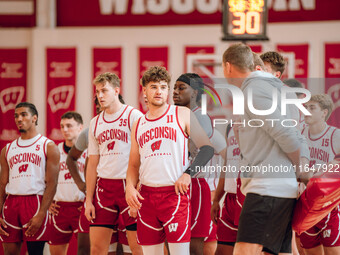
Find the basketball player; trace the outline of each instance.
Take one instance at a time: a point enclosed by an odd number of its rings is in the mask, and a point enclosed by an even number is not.
[[[83,127],[83,121],[81,115],[76,112],[67,112],[61,116],[60,129],[64,139],[64,142],[58,144],[60,155],[59,174],[57,191],[54,197],[54,201],[50,207],[51,220],[50,223],[50,238],[49,242],[51,255],[66,254],[67,252],[68,246],[73,234],[74,233],[78,232],[78,225],[80,214],[80,209],[82,206],[85,196],[85,194],[79,190],[70,173],[66,164],[67,155],[69,151],[74,144]],[[77,161],[80,176],[84,181],[84,169],[86,156],[86,150]]]
[[[277,52],[273,51],[268,51],[270,52],[266,52],[260,55],[260,57],[264,63],[265,69],[264,71],[271,73],[274,76],[280,79],[281,79],[283,73],[285,69],[285,65],[286,65],[285,61],[282,55]]]
[[[96,94],[103,111],[91,120],[89,131],[89,142],[88,151],[89,157],[86,176],[86,195],[85,214],[87,218],[91,223],[90,232],[91,254],[107,254],[114,226],[118,224],[118,219],[119,213],[123,218],[124,226],[127,230],[128,241],[133,254],[142,254],[142,249],[136,242],[136,219],[129,216],[129,208],[125,200],[125,181],[131,142],[131,129],[132,123],[140,117],[142,113],[130,106],[121,104],[118,97],[120,89],[120,81],[117,75],[110,73],[104,73],[96,77],[94,81],[96,88]],[[136,217],[136,211],[131,213]]]
[[[220,255],[224,254],[229,255],[233,255],[234,244],[235,246],[238,227],[236,220],[239,216],[241,210],[241,206],[237,201],[237,184],[236,180],[239,170],[239,163],[241,159],[240,154],[241,154],[236,137],[235,136],[234,129],[230,126],[228,126],[226,135],[227,141],[227,150],[225,163],[230,171],[224,173],[220,177],[218,185],[216,189],[211,210],[211,217],[213,221],[217,226],[217,238],[218,242],[217,246],[216,255]],[[225,193],[227,193],[224,199],[222,210],[220,208],[220,201],[223,197]]]
[[[306,128],[301,132],[306,136],[310,151],[310,165],[311,169],[316,171],[329,163],[335,163],[334,158],[340,158],[340,130],[327,124],[326,122],[334,109],[334,105],[331,98],[325,94],[320,94],[311,96],[310,101],[306,103],[306,107],[312,115],[310,116],[305,116]],[[301,246],[305,249],[305,254],[310,255],[323,254],[327,255],[340,254],[340,220],[340,210],[338,205],[337,207],[318,223],[310,229],[300,235]]]
[[[205,178],[210,173],[201,173],[192,178],[191,189],[191,205],[192,211],[191,228],[190,254],[203,254],[204,239],[208,237],[211,228],[210,211],[211,197],[209,185]],[[197,104],[200,102],[204,87],[204,83],[202,79],[198,74],[192,73],[184,73],[176,81],[173,93],[173,99],[176,106],[184,106],[192,110],[200,124],[209,138],[212,138],[218,131],[213,129],[212,122],[208,115],[202,115],[201,109]],[[218,152],[225,153],[225,141],[221,135],[220,135],[219,139],[214,139],[219,141],[223,146],[219,145]],[[197,149],[191,141],[189,149],[191,158],[194,158],[197,153]]]
[[[68,154],[66,162],[72,177],[80,190],[85,194],[86,187],[84,180],[80,177],[77,161],[88,147],[88,138],[89,128],[85,128],[80,134]],[[77,239],[78,243],[78,255],[84,255],[90,253],[89,226],[89,221],[86,219],[84,206],[83,206],[80,217],[79,222]],[[114,231],[113,236],[116,235],[115,237],[112,237],[110,246],[109,247],[109,254],[115,254],[117,249],[117,255],[120,254],[119,251],[121,248],[126,253],[131,253],[128,243],[126,239],[126,229],[121,231],[118,226],[118,231]],[[101,110],[97,97],[95,97],[96,113],[99,114]],[[119,93],[119,101],[123,104],[125,104],[123,98]],[[119,247],[120,240],[122,240],[122,246],[124,247]],[[84,175],[86,175],[86,165],[85,163]],[[117,238],[119,243],[113,243]]]
[[[0,229],[1,239],[5,254],[20,254],[21,245],[23,241],[27,241],[27,247],[29,254],[43,255],[45,241],[48,241],[47,220],[48,218],[46,214],[56,192],[60,156],[58,148],[52,141],[38,133],[36,129],[38,118],[38,113],[36,108],[33,104],[26,102],[16,104],[14,119],[21,136],[4,147],[1,152],[1,163],[0,206],[2,210],[2,216],[0,220]]]
[[[190,173],[205,165],[214,154],[208,138],[194,115],[190,116],[190,109],[167,104],[169,89],[170,76],[164,67],[155,66],[147,70],[143,75],[142,79],[143,91],[147,98],[149,109],[148,113],[133,124],[133,134],[127,178],[126,200],[131,207],[138,209],[138,241],[142,245],[144,254],[156,255],[163,253],[163,244],[166,237],[169,245],[170,254],[189,255],[190,227],[190,203],[188,193],[191,180]],[[200,150],[189,168],[188,155],[188,135]],[[140,193],[135,189],[139,178],[141,185]]]
[[[264,125],[260,127],[252,127],[246,124],[239,128],[239,146],[243,156],[239,167],[250,171],[241,171],[242,183],[241,190],[246,195],[239,221],[237,240],[234,249],[234,255],[257,254],[261,252],[276,254],[280,252],[291,253],[291,218],[297,194],[297,183],[293,166],[299,166],[300,160],[300,146],[298,141],[299,133],[296,128],[286,128],[279,124],[272,125],[264,121]],[[248,46],[241,44],[236,44],[229,47],[223,54],[223,65],[224,75],[230,84],[241,88],[246,99],[251,88],[253,105],[257,109],[269,109],[272,104],[272,94],[273,88],[277,89],[279,95],[282,84],[278,79],[274,79],[264,72],[252,72],[254,68],[253,54]],[[282,115],[280,104],[273,113],[265,116],[253,114],[245,103],[245,113],[242,117],[247,124],[250,119],[278,119],[278,123],[291,116],[289,110],[286,117]],[[280,166],[290,170],[277,173],[271,172],[264,174],[262,170],[264,165],[268,167],[273,166]],[[259,171],[252,171],[252,167],[258,167]]]

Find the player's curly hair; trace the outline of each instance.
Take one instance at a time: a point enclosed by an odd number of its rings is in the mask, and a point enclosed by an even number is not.
[[[334,104],[330,96],[326,94],[316,94],[318,95],[313,95],[310,100],[310,101],[317,102],[322,110],[328,109],[327,110],[327,114],[325,118],[325,120],[326,122],[329,118],[334,108]]]
[[[170,87],[171,76],[170,75],[166,69],[166,68],[159,66],[152,66],[146,71],[144,73],[141,79],[141,84],[144,88],[149,82],[156,82],[165,81],[167,82],[169,87]]]
[[[273,51],[268,51],[270,52],[266,52],[260,55],[260,57],[264,63],[269,63],[271,67],[271,69],[275,71],[275,72],[279,71],[281,74],[280,78],[281,77],[285,69],[286,65],[286,63],[283,57],[280,53]]]

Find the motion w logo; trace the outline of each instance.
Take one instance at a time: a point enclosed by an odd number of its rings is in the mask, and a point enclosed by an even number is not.
[[[176,232],[178,227],[178,223],[171,223],[171,225],[170,223],[168,227],[169,229],[169,233],[174,232]]]

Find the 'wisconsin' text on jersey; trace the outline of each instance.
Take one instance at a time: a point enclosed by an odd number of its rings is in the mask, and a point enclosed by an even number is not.
[[[16,164],[28,162],[28,163],[32,163],[40,167],[41,165],[41,160],[42,160],[40,156],[34,153],[22,153],[15,155],[10,158],[8,164],[9,162],[9,167],[11,168]]]
[[[311,147],[309,148],[310,152],[310,158],[312,159],[316,159],[320,160],[324,162],[328,162],[330,161],[329,158],[330,157],[329,153],[321,149],[313,147]]]
[[[138,142],[141,148],[143,148],[144,144],[154,139],[164,138],[172,140],[175,142],[177,141],[177,134],[176,129],[175,129],[171,127],[166,127],[162,126],[164,127],[155,127],[150,129],[145,132],[138,138]]]
[[[110,130],[105,130],[102,132],[97,136],[97,140],[100,146],[103,142],[104,142],[108,140],[118,140],[128,143],[128,134],[122,130],[120,129],[108,129]]]

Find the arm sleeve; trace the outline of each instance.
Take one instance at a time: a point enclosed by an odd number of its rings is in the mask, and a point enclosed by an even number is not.
[[[87,149],[88,145],[88,138],[89,128],[87,128],[83,130],[78,137],[76,142],[75,145],[76,149],[80,151],[85,151],[83,150]]]
[[[96,122],[96,117],[91,120],[88,135],[88,155],[99,155],[99,145],[94,135],[94,130]]]
[[[213,135],[213,129],[210,117],[206,115],[202,115],[200,111],[196,111],[198,112],[191,112],[192,115],[193,113],[196,117],[200,125],[203,129],[209,138]]]
[[[258,119],[262,120],[264,124],[261,128],[265,130],[279,145],[285,153],[290,153],[296,151],[300,146],[299,141],[297,136],[298,132],[296,127],[284,127],[281,123],[286,120],[290,118],[290,115],[284,116],[282,115],[281,108],[280,100],[277,100],[277,106],[272,114],[264,115],[253,114],[250,110],[248,104],[245,104],[245,111],[251,119]],[[249,98],[251,99],[254,108],[258,110],[267,110],[272,108],[273,102],[273,95],[274,87],[267,82],[263,80],[257,83],[253,86],[249,86],[245,91],[245,101]],[[280,92],[278,92],[278,98],[280,98]],[[276,120],[274,121],[268,121],[268,119]]]

